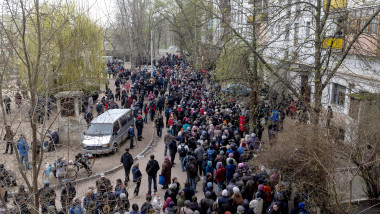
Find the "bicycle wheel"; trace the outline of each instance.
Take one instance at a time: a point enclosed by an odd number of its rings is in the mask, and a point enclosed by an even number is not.
[[[70,172],[69,172],[67,176],[70,181],[74,181],[77,177],[79,169],[77,166],[73,166],[73,167]]]
[[[95,162],[95,156],[92,156],[92,159],[88,159],[88,165],[90,169],[92,168]]]

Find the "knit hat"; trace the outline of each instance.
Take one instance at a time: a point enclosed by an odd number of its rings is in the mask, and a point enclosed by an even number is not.
[[[164,160],[169,160],[169,157],[167,156],[166,155]]]
[[[208,190],[205,194],[205,196],[206,198],[211,197],[211,192],[209,191]]]
[[[175,183],[171,183],[173,184],[170,184],[169,188],[172,189],[176,189],[177,188],[177,184]]]
[[[238,166],[238,168],[243,168],[244,166],[244,164],[243,163],[239,163]]]
[[[222,192],[222,196],[227,197],[228,196],[228,192],[225,188]]]
[[[246,145],[246,143],[244,141],[242,144],[242,147],[245,147]]]
[[[126,194],[125,193],[121,193],[120,196],[121,199],[126,198]]]
[[[174,205],[175,207],[175,203],[172,201],[169,202],[169,206],[171,209]]]
[[[222,167],[222,163],[220,162],[218,162],[216,168],[218,169]]]
[[[245,211],[244,207],[240,205],[239,205],[237,209],[237,212],[242,213]]]
[[[208,188],[211,188],[212,186],[212,182],[208,182],[207,185]]]
[[[229,153],[229,157],[232,158],[234,157],[234,154],[233,153]]]
[[[238,187],[234,187],[233,190],[234,194],[239,193],[237,192],[241,192],[240,191]]]
[[[224,151],[222,149],[220,152],[221,155],[224,155]]]
[[[187,200],[184,202],[184,206],[189,206],[191,202],[189,201],[191,200]]]
[[[262,191],[264,189],[264,185],[260,184],[259,186],[258,184],[258,190]]]
[[[298,205],[299,209],[304,209],[306,205],[304,203],[300,202]]]

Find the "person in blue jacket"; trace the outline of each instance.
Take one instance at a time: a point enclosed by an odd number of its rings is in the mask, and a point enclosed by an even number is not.
[[[135,164],[134,165],[132,169],[133,181],[135,184],[136,182],[136,186],[134,192],[134,197],[138,196],[139,192],[139,190],[142,178],[142,174],[140,170],[139,169],[139,163],[137,163]]]
[[[19,151],[20,160],[20,164],[23,164],[25,160],[26,167],[26,170],[30,170],[29,165],[28,156],[29,146],[26,140],[24,135],[21,135],[21,137],[17,144],[17,148]]]
[[[228,163],[225,168],[226,170],[226,175],[227,185],[228,185],[233,177],[233,173],[234,174],[236,169],[236,165],[234,164],[233,159],[229,159]]]

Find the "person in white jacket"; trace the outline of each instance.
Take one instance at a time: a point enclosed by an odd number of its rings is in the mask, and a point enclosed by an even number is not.
[[[264,202],[262,198],[261,197],[260,193],[257,193],[256,196],[256,198],[252,200],[249,204],[249,206],[252,210],[253,208],[254,213],[262,213],[263,209],[263,206]]]
[[[162,209],[163,204],[161,203],[161,199],[158,192],[157,193],[156,191],[155,196],[153,200],[152,205],[156,214],[159,214]]]

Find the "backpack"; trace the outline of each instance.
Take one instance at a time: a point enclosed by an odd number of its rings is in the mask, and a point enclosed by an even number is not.
[[[185,145],[180,144],[182,145],[181,146],[179,150],[178,151],[178,152],[180,156],[181,157],[185,157],[187,152],[186,153]]]

